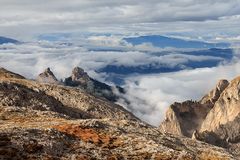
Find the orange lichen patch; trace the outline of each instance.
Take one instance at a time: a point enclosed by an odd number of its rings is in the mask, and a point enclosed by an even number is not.
[[[93,143],[98,146],[109,148],[115,148],[121,145],[122,143],[120,139],[115,137],[110,137],[112,136],[102,133],[101,133],[93,128],[87,128],[77,125],[70,124],[66,124],[64,125],[59,125],[52,127],[54,128],[61,132],[74,136],[81,139],[82,140],[89,143]]]

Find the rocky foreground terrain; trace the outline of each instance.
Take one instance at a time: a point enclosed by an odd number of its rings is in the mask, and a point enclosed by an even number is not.
[[[58,81],[48,68],[44,73],[39,75],[37,81],[25,79],[24,77],[1,68],[0,71],[0,159],[44,159],[48,160],[63,159],[79,160],[102,159],[112,160],[123,159],[134,159],[139,160],[144,159],[167,160],[221,160],[240,159],[240,153],[238,144],[239,140],[239,92],[240,77],[229,83],[223,80],[219,85],[199,102],[194,102],[190,101],[182,103],[176,103],[172,105],[167,113],[166,119],[160,126],[160,128],[152,126],[143,122],[122,107],[98,95],[89,93],[84,87],[69,87]],[[68,82],[81,79],[80,84],[90,80],[87,76],[83,78],[79,77],[74,77],[68,78]]]

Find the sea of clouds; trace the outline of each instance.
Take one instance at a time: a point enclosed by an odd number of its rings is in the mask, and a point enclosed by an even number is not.
[[[210,56],[187,56],[182,54],[178,54],[178,49],[174,49],[170,48],[166,49],[155,48],[149,44],[145,44],[138,46],[133,46],[115,38],[115,40],[102,37],[89,37],[86,42],[77,43],[45,42],[47,41],[38,42],[24,43],[16,45],[12,44],[4,44],[0,46],[0,66],[23,75],[28,78],[33,79],[46,68],[50,67],[59,80],[69,76],[73,67],[78,66],[82,67],[88,72],[90,76],[98,80],[109,84],[113,84],[113,82],[106,81],[107,73],[99,72],[95,72],[99,69],[109,64],[129,66],[136,66],[156,63],[160,65],[171,66],[177,65],[186,61],[195,60],[199,61],[217,58]],[[121,99],[117,102],[122,105],[139,117],[150,124],[157,126],[163,119],[168,106],[172,103],[176,101],[180,102],[189,99],[198,100],[211,89],[213,88],[219,79],[225,78],[230,80],[240,74],[239,51],[235,45],[235,56],[230,63],[224,64],[211,68],[205,68],[185,70],[170,73],[148,74],[136,74],[125,77],[125,83],[123,86],[127,92],[125,95],[121,95],[131,103],[127,104]],[[156,56],[147,53],[152,51],[156,51],[160,52],[168,50],[171,54],[164,54],[161,56]],[[118,49],[120,51],[95,51],[95,49],[101,47]]]

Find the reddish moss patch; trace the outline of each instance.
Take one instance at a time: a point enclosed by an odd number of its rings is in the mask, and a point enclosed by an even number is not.
[[[120,139],[115,137],[111,137],[111,136],[104,133],[101,133],[93,128],[87,128],[77,125],[70,124],[66,124],[64,125],[59,125],[52,127],[59,131],[69,135],[71,135],[80,139],[88,143],[93,143],[98,146],[105,147],[110,149],[115,148],[121,145],[122,143]]]

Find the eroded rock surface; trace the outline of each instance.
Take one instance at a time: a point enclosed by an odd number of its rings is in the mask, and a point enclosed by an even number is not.
[[[175,103],[170,106],[166,114],[166,116],[165,120],[161,123],[160,128],[161,131],[179,135],[183,135],[189,137],[191,137],[194,131],[199,129],[204,119],[211,108],[207,105],[204,105],[198,102],[192,101],[186,101],[182,103]]]
[[[108,100],[114,102],[116,102],[118,98],[118,94],[116,93],[124,93],[124,89],[120,87],[116,86],[117,87],[106,85],[108,84],[103,83],[92,78],[81,68],[79,67],[75,67],[72,71],[72,75],[69,77],[65,79],[64,83],[66,86],[77,87],[83,89],[89,93],[96,96],[107,99]],[[117,92],[114,92],[115,91]]]
[[[94,97],[83,90],[62,86],[36,82],[24,79],[20,79],[15,76],[12,78],[0,78],[0,159],[61,159],[65,160],[70,159],[82,160],[95,159],[135,159],[137,160],[142,159],[171,160],[179,159],[180,160],[196,160],[237,159],[239,155],[233,148],[232,151],[187,138],[175,136],[167,133],[161,133],[158,128],[149,125],[139,120],[133,115],[125,110],[120,106],[114,104],[108,101]],[[9,74],[7,71],[2,74]]]
[[[216,86],[216,88],[212,90],[200,100],[200,103],[203,104],[209,104],[210,106],[214,106],[215,102],[217,101],[221,94],[229,84],[229,82],[227,80],[223,79],[221,81],[220,79]]]
[[[160,124],[160,129],[161,131],[179,135],[183,135],[188,137],[192,137],[192,135],[195,130],[199,130],[202,124],[210,110],[212,109],[215,103],[219,98],[221,94],[229,84],[230,83],[226,80],[220,80],[214,89],[212,90],[199,101],[200,102],[194,101],[187,101],[180,103],[175,103],[170,106],[166,113],[166,117],[164,121]]]
[[[44,72],[39,74],[36,80],[39,82],[44,83],[56,84],[60,84],[60,83],[57,79],[53,73],[50,69],[51,68],[47,68]]]
[[[220,97],[216,102],[213,108],[208,114],[201,127],[200,132],[204,132],[205,131],[209,132],[213,132],[217,135],[222,139],[227,141],[235,143],[240,142],[240,77],[238,77],[231,81],[231,82],[228,87],[224,90]]]
[[[220,80],[216,86],[216,88],[211,91],[198,102],[188,101],[181,103],[175,103],[170,106],[166,114],[166,118],[159,127],[161,131],[170,133],[178,135],[182,135],[206,142],[214,145],[222,147],[227,148],[239,156],[240,154],[240,89],[240,77],[237,77],[229,83],[227,80]]]

